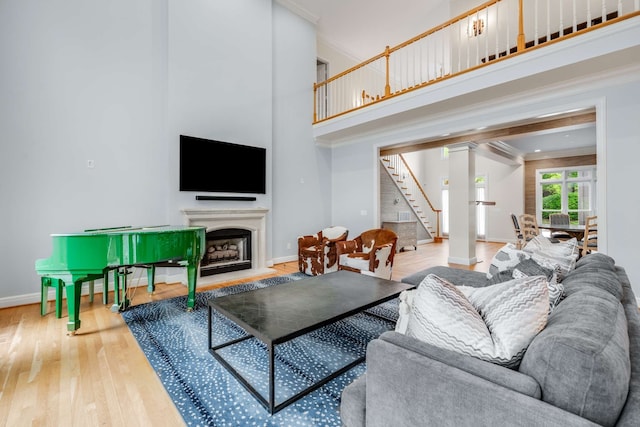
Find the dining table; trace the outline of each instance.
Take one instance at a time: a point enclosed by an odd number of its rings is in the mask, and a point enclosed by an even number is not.
[[[537,228],[548,230],[552,232],[564,232],[580,241],[584,238],[585,229],[585,225],[575,224],[561,225],[553,224],[555,225],[547,224],[540,224]]]

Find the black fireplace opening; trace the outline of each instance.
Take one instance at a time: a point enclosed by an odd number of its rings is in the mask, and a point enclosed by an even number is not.
[[[207,232],[206,237],[206,251],[200,265],[200,272],[201,276],[206,276],[248,269],[252,268],[251,255],[251,231],[245,229],[233,228],[228,228]]]

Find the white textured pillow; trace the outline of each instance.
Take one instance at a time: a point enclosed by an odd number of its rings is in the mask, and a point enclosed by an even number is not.
[[[528,346],[533,339],[546,325],[549,305],[547,282],[543,276],[528,277],[481,288],[462,286],[458,287],[434,275],[428,275],[419,286],[415,292],[406,330],[406,334],[434,345],[494,363],[513,368],[518,366]]]
[[[517,249],[515,245],[508,243],[499,250],[494,256],[491,262],[488,272],[486,273],[487,279],[491,279],[496,274],[502,271],[512,269],[523,260],[531,257],[531,254],[522,250]]]
[[[523,249],[525,252],[534,253],[540,253],[552,257],[573,257],[577,258],[579,254],[579,248],[576,237],[568,240],[552,243],[550,239],[542,235],[538,235],[528,242]]]
[[[569,272],[574,269],[577,261],[576,257],[570,256],[555,256],[547,255],[542,252],[536,252],[532,254],[532,257],[530,258],[540,265],[547,268],[555,270],[559,269],[560,274],[558,280],[562,281]]]

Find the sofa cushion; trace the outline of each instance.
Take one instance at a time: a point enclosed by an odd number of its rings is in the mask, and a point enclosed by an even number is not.
[[[476,287],[482,287],[487,286],[488,282],[485,273],[478,271],[454,268],[446,266],[434,266],[410,275],[403,278],[401,281],[415,286],[416,287],[422,282],[427,275],[433,274],[455,284]]]
[[[629,340],[624,310],[618,299],[607,292],[593,287],[584,288],[567,296],[550,316],[546,327],[531,343],[520,365],[520,371],[535,378],[542,388],[542,399],[551,404],[602,425],[614,425],[626,401],[630,378]]]
[[[546,324],[549,302],[546,278],[540,276],[528,277],[481,288],[465,287],[458,287],[437,276],[430,274],[421,283],[413,296],[405,334],[434,345],[509,367],[516,367],[530,342]]]
[[[623,294],[623,289],[615,266],[615,262],[612,258],[600,253],[585,255],[576,264],[575,269],[568,274],[563,280],[563,284],[565,288],[565,293],[569,295],[588,287],[593,287],[603,289],[621,301]]]
[[[587,265],[596,266],[599,268],[604,269],[615,270],[615,260],[609,256],[602,253],[592,253],[584,256],[578,260],[575,267],[576,269]]]
[[[343,426],[347,426],[351,427],[360,426],[364,427],[366,422],[366,374],[363,374],[346,387],[344,389],[341,395],[340,412],[340,416]]]

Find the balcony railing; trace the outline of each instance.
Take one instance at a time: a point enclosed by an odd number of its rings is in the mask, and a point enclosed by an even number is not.
[[[318,123],[338,116],[476,69],[537,48],[639,15],[640,11],[640,0],[494,0],[483,4],[392,48],[388,47],[380,54],[322,82],[314,84],[314,123]]]

